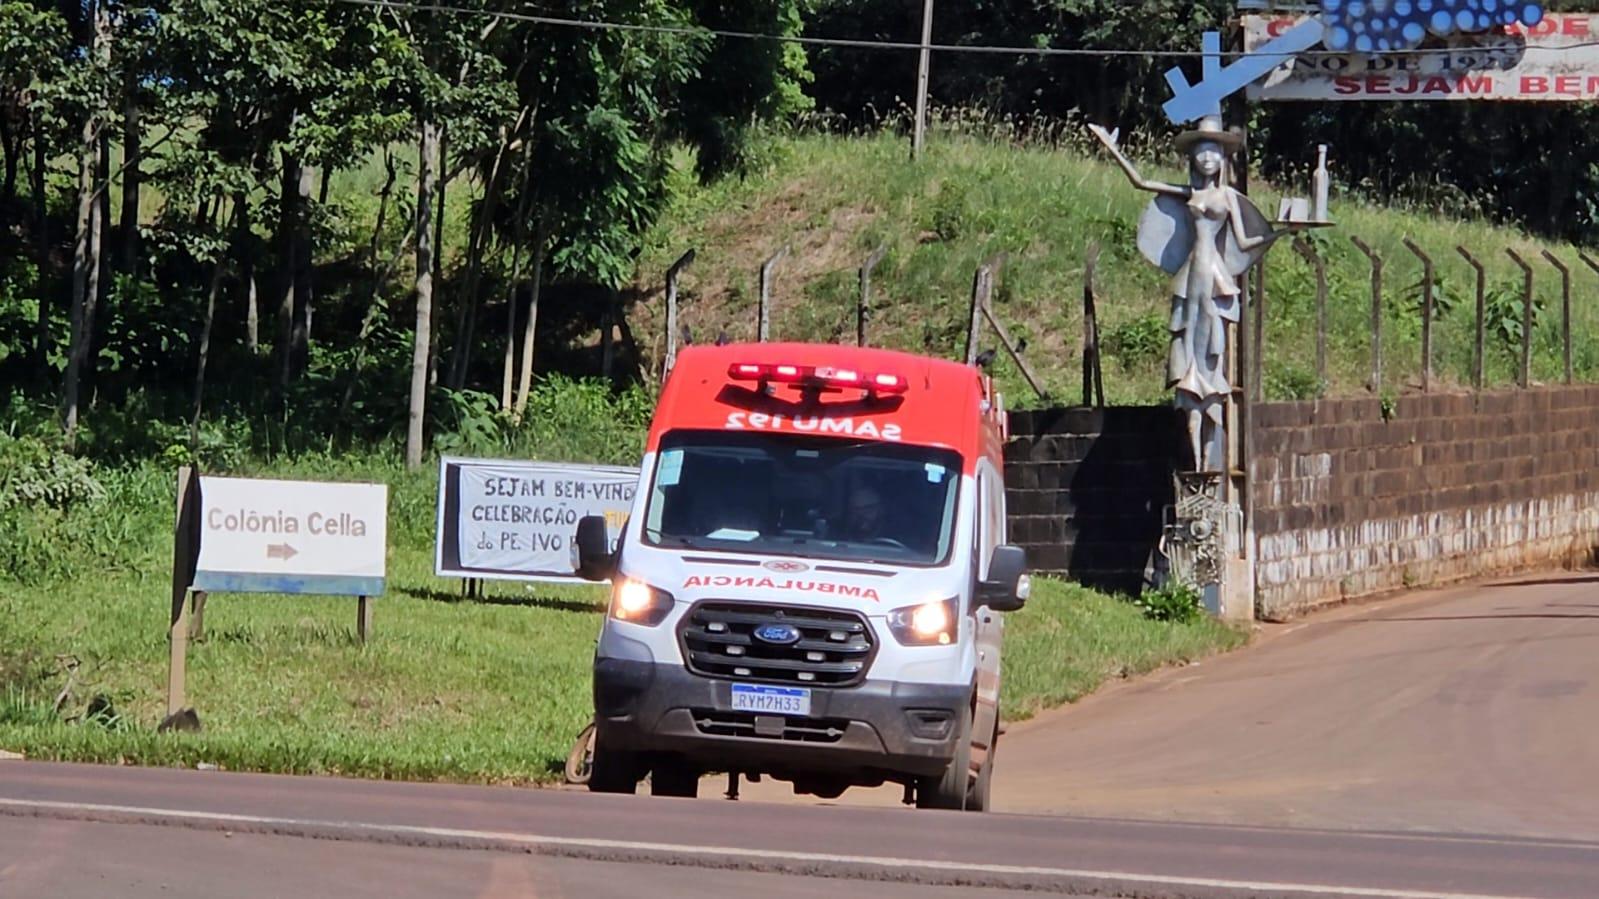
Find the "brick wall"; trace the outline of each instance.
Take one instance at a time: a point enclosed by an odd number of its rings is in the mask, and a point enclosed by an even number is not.
[[[1185,443],[1181,420],[1170,406],[1093,409],[1080,407],[1010,413],[1011,440],[1005,450],[1010,541],[1026,548],[1032,570],[1063,575],[1102,589],[1138,593],[1160,537],[1164,508],[1173,502],[1172,474]]]
[[[1378,398],[1255,405],[1255,451],[1251,469],[1257,548],[1257,614],[1274,620],[1348,597],[1501,572],[1590,561],[1599,541],[1599,386],[1452,395],[1418,395],[1398,398],[1387,421]]]

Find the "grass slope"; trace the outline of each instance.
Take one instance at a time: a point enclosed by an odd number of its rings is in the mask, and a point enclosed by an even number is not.
[[[1148,199],[1099,155],[1072,148],[1028,146],[947,131],[935,135],[922,162],[910,164],[904,140],[896,136],[802,136],[775,141],[771,162],[760,175],[701,187],[683,174],[666,215],[650,236],[640,266],[635,331],[660,343],[663,271],[685,248],[699,253],[683,281],[683,319],[701,340],[754,335],[758,267],[785,244],[793,250],[777,269],[772,333],[783,338],[853,341],[858,267],[878,245],[889,250],[874,277],[873,343],[941,355],[957,354],[963,344],[973,271],[987,256],[1008,253],[995,308],[1014,333],[1028,339],[1028,358],[1056,397],[1080,397],[1082,281],[1087,248],[1096,241],[1103,249],[1096,280],[1109,402],[1160,401],[1169,280],[1139,256],[1133,244],[1137,217]],[[1420,384],[1420,264],[1401,244],[1408,235],[1436,258],[1441,286],[1435,367],[1443,384],[1470,384],[1475,276],[1454,248],[1464,243],[1486,261],[1489,271],[1488,378],[1500,386],[1513,382],[1519,356],[1520,272],[1504,251],[1512,247],[1537,265],[1540,314],[1535,320],[1535,381],[1560,378],[1558,276],[1538,253],[1547,247],[1581,270],[1573,247],[1546,245],[1484,222],[1455,220],[1425,209],[1383,208],[1335,192],[1333,210],[1338,227],[1316,234],[1330,271],[1328,384],[1316,383],[1314,290],[1311,268],[1284,242],[1268,258],[1266,382],[1269,396],[1291,398],[1363,390],[1369,369],[1370,269],[1349,237],[1366,239],[1386,261],[1384,321],[1385,392],[1398,393]],[[1599,377],[1599,305],[1584,301],[1587,273],[1578,270],[1573,327],[1578,378]],[[1012,402],[1036,403],[1008,358],[996,370]],[[1257,183],[1254,200],[1268,214],[1276,210],[1278,190]],[[1147,165],[1144,174],[1178,181],[1177,170]]]

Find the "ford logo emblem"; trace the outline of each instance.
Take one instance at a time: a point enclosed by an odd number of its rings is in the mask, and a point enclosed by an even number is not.
[[[803,562],[790,560],[773,560],[762,563],[765,569],[777,572],[793,573],[805,571],[809,570],[809,565]]]
[[[796,628],[787,624],[775,623],[769,623],[758,626],[754,631],[754,636],[763,642],[778,645],[790,645],[798,642],[801,638],[801,632]]]

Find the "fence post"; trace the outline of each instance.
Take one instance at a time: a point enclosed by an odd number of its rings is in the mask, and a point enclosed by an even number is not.
[[[696,256],[696,250],[691,248],[669,267],[666,277],[666,351],[662,374],[662,382],[675,364],[678,348],[678,281],[682,271],[693,262]]]
[[[168,635],[169,643],[169,671],[166,708],[168,719],[182,711],[186,704],[186,661],[189,627],[187,595],[192,584],[199,551],[200,514],[199,471],[189,466],[182,466],[177,471],[171,601]]]
[[[857,313],[857,346],[867,346],[866,330],[870,307],[871,274],[884,257],[887,250],[887,246],[880,246],[868,258],[859,271],[859,282],[860,286]]]
[[[786,244],[763,263],[759,272],[759,300],[757,338],[759,342],[767,342],[770,334],[771,288],[772,273],[776,266],[789,253],[789,248]]]
[[[1571,319],[1571,272],[1569,267],[1546,248],[1541,254],[1561,273],[1562,287],[1562,328],[1565,384],[1574,384]]]
[[[1316,298],[1317,320],[1316,351],[1316,369],[1318,382],[1324,390],[1327,382],[1327,309],[1328,289],[1325,263],[1310,242],[1301,237],[1296,237],[1293,245],[1295,249],[1314,269],[1317,287]]]
[[[995,272],[1005,263],[1005,253],[999,253],[981,263],[974,275],[970,313],[964,358],[967,365],[975,365],[979,352],[978,348],[980,329],[984,307],[988,305],[993,289]]]
[[[1476,293],[1474,361],[1473,383],[1476,390],[1482,391],[1485,381],[1485,346],[1486,282],[1485,266],[1463,245],[1457,245],[1456,250],[1476,272]]]
[[[1382,329],[1382,284],[1383,260],[1367,243],[1357,236],[1352,236],[1351,240],[1370,261],[1372,270],[1371,281],[1371,352],[1372,366],[1368,389],[1374,393],[1380,393],[1382,385],[1382,345],[1381,341]]]
[[[1083,330],[1083,355],[1082,406],[1096,406],[1095,399],[1097,395],[1097,407],[1103,407],[1104,401],[1094,280],[1101,248],[1098,242],[1094,240],[1088,247],[1084,276],[1083,299],[1084,307]]]
[[[1522,349],[1519,377],[1519,387],[1526,388],[1530,386],[1531,339],[1533,327],[1534,274],[1531,266],[1512,248],[1506,246],[1505,253],[1522,269],[1524,277],[1523,290]]]
[[[1402,239],[1405,247],[1422,261],[1423,267],[1422,334],[1422,389],[1424,393],[1430,391],[1432,383],[1433,363],[1432,329],[1435,309],[1434,288],[1434,264],[1432,258],[1407,236]]]
[[[971,300],[971,314],[968,324],[964,360],[967,365],[975,365],[978,353],[978,339],[981,317],[981,309],[985,306],[992,287],[992,273],[987,265],[982,265],[975,271]]]

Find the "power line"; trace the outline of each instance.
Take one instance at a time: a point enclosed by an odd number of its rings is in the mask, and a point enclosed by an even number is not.
[[[595,31],[612,31],[752,40],[809,46],[878,50],[922,51],[925,45],[915,42],[799,36],[673,25],[652,25],[599,20],[576,19],[500,10],[478,9],[409,0],[332,0],[344,4],[416,13],[427,12],[486,17]],[[1348,51],[1312,50],[1293,53],[1266,54],[1237,51],[1209,54],[1196,50],[1172,50],[1115,48],[1105,49],[934,44],[926,45],[929,50],[944,53],[1044,57],[1122,57],[1191,59],[1214,55],[1226,59],[1280,56],[1286,61],[1306,57],[1407,57],[1470,54],[1493,56],[1520,53],[1559,53],[1599,47],[1599,40],[1551,46],[1530,45],[1507,47],[1434,47],[1355,54]]]
[[[342,3],[411,12],[431,12],[494,17],[537,24],[601,31],[641,32],[687,36],[707,36],[839,48],[922,51],[921,43],[859,39],[811,37],[683,26],[655,25],[574,19],[498,10],[472,9],[441,4],[395,0],[334,0]],[[1071,48],[930,44],[930,50],[941,52],[1023,56],[1117,56],[1195,58],[1205,55],[1199,51]]]

